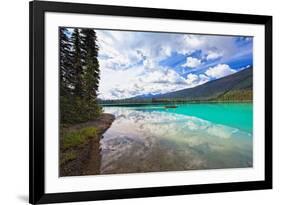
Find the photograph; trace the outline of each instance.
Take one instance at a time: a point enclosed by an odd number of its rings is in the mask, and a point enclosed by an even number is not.
[[[242,169],[253,168],[253,36],[246,36],[200,33],[185,33],[133,30],[118,30],[101,28],[67,27],[58,27],[59,49],[59,140],[59,177],[73,176],[140,173],[178,171],[195,171],[217,169]]]
[[[213,10],[187,10],[192,8],[173,9],[147,6],[143,7],[65,2],[31,1],[29,5],[29,181],[29,203],[36,204],[90,201],[214,193],[273,189],[272,128],[272,73],[273,17],[262,12],[232,12],[222,8],[219,13]]]

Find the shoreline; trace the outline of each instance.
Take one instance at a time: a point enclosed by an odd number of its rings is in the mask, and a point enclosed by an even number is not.
[[[72,176],[91,175],[95,174],[99,174],[99,169],[101,161],[100,150],[100,141],[102,136],[111,125],[115,119],[114,115],[106,113],[102,113],[97,119],[90,121],[82,123],[61,127],[60,129],[59,166],[59,177]],[[78,135],[78,139],[74,138]]]
[[[213,100],[215,101],[196,101],[182,102],[178,101],[164,102],[158,102],[138,103],[119,103],[111,104],[109,103],[105,104],[99,103],[99,105],[104,107],[117,106],[130,106],[153,105],[161,105],[178,104],[202,104],[219,103],[224,104],[241,103],[247,103],[252,104],[253,102],[252,100],[248,100],[226,101],[218,101]]]

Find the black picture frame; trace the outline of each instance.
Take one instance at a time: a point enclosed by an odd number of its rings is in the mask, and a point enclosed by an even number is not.
[[[30,126],[29,130],[30,134],[29,153],[30,151],[29,178],[29,202],[33,204],[84,201],[114,199],[145,197],[191,194],[222,192],[251,190],[272,189],[272,16],[238,14],[207,12],[146,8],[86,4],[34,1],[29,3],[30,18],[29,27],[30,56],[30,74],[29,72],[30,82],[29,88],[30,95],[29,120]],[[254,24],[264,25],[265,29],[265,123],[265,180],[261,181],[253,181],[229,183],[190,185],[161,187],[145,188],[125,189],[101,191],[89,191],[65,193],[45,193],[45,156],[44,138],[45,106],[44,53],[44,48],[45,16],[45,12],[77,13],[78,14],[92,14],[118,16],[143,17],[169,19],[194,20],[200,21]]]

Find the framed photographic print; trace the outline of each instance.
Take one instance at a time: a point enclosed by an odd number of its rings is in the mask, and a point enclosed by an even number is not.
[[[272,189],[272,16],[161,9],[34,1],[30,3],[30,204],[145,197],[265,189]]]

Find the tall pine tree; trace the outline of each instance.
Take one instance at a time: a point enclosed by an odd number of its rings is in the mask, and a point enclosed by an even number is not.
[[[74,75],[75,77],[73,85],[74,89],[74,95],[78,97],[82,97],[83,95],[83,56],[82,41],[82,37],[80,33],[80,29],[76,28],[75,28],[72,34],[71,40],[73,45],[72,47],[73,59],[73,68],[75,73]]]
[[[60,88],[60,99],[61,123],[78,123],[87,121],[95,118],[100,115],[101,109],[96,100],[100,77],[99,63],[97,58],[98,54],[97,37],[95,31],[92,29],[80,29],[76,28],[72,30],[61,28],[60,31]]]
[[[63,27],[59,29],[59,39],[60,53],[59,57],[60,61],[60,92],[63,96],[67,95],[71,93],[71,89],[74,75],[74,72],[72,64],[71,44],[69,37],[67,36],[68,30]]]
[[[96,32],[92,29],[82,29],[81,33],[83,34],[83,38],[84,56],[85,62],[84,60],[85,65],[84,72],[85,70],[84,79],[84,91],[85,97],[89,100],[94,100],[96,99],[99,85],[100,75],[99,65],[97,57],[98,57],[98,52],[97,39]]]

